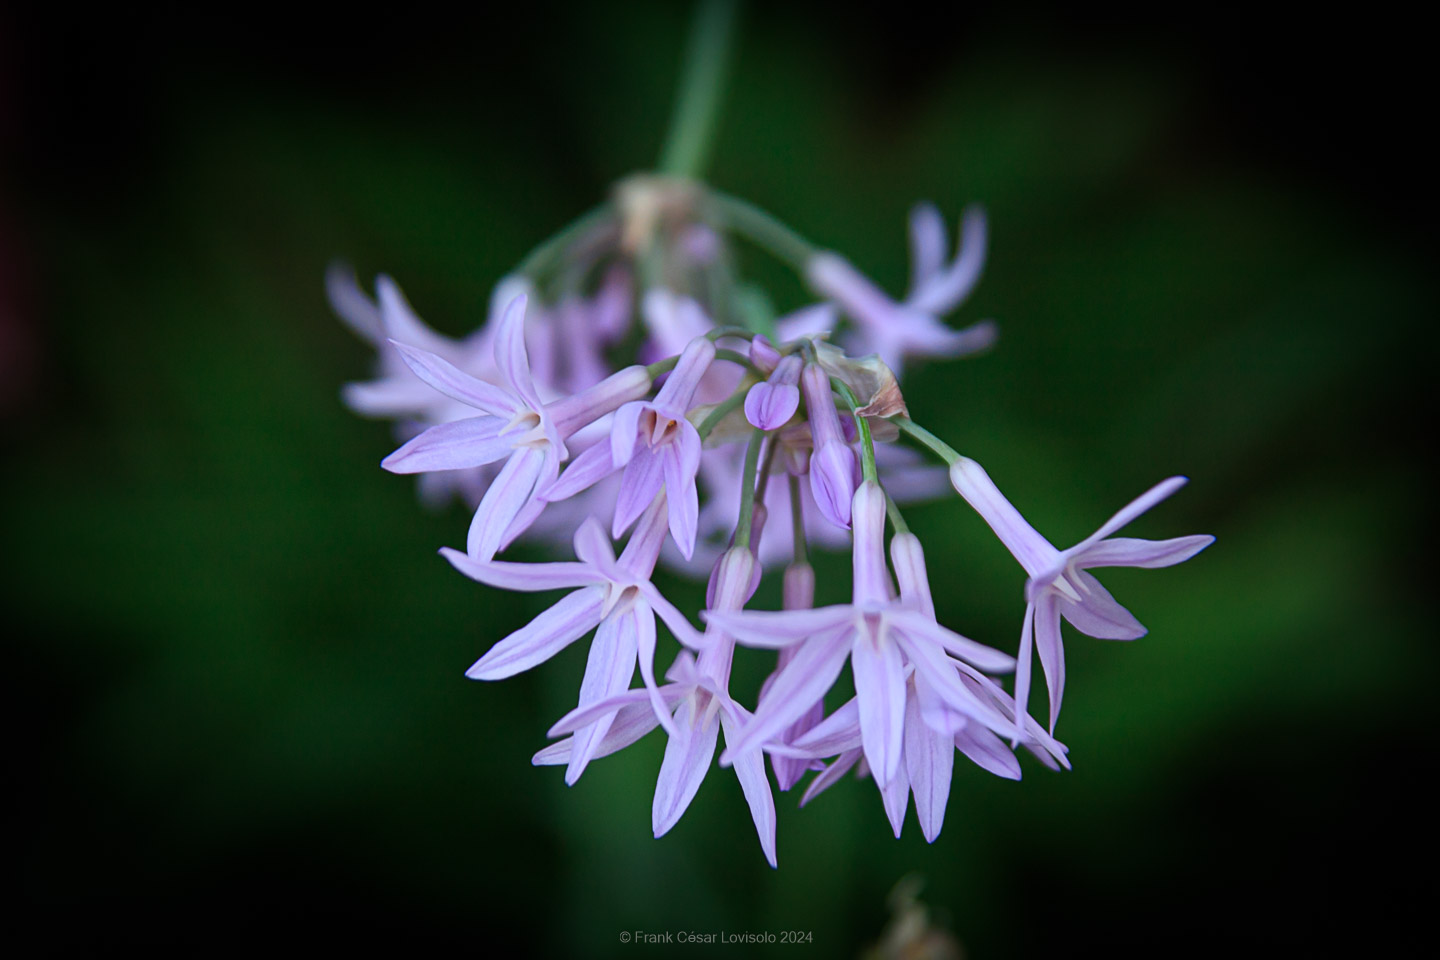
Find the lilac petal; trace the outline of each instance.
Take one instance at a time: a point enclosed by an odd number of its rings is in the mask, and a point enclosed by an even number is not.
[[[659,721],[669,735],[673,737],[677,731],[669,710],[660,694],[654,677],[653,666],[656,644],[655,614],[643,597],[636,600],[631,610],[625,615],[632,620],[637,643],[637,656],[643,683]]]
[[[655,838],[663,836],[679,820],[698,790],[713,760],[719,727],[716,711],[708,709],[709,695],[692,695],[681,702],[673,724],[676,729],[669,737],[657,782],[652,808],[652,826]],[[706,703],[703,707],[699,701],[703,697]]]
[[[918,284],[915,293],[905,302],[912,308],[930,313],[947,313],[967,297],[977,282],[985,264],[987,241],[986,216],[980,207],[970,207],[965,212],[961,223],[959,244],[955,260],[944,273],[934,277],[921,289]]]
[[[1060,623],[1059,597],[1052,591],[1047,591],[1036,600],[1035,640],[1037,649],[1049,692],[1050,714],[1049,729],[1053,733],[1060,709],[1065,679],[1065,665]]]
[[[618,539],[654,501],[661,488],[664,479],[662,459],[649,447],[641,446],[625,467],[617,500],[611,534]]]
[[[439,353],[454,347],[453,342],[435,333],[418,318],[392,279],[382,274],[376,280],[376,290],[385,336],[390,339],[421,348],[432,353]]]
[[[605,579],[587,564],[571,562],[531,563],[518,563],[503,561],[482,562],[449,547],[440,549],[440,553],[461,573],[477,581],[500,589],[531,592],[555,589],[566,589],[604,583]]]
[[[1132,640],[1145,636],[1147,630],[1130,612],[1115,600],[1096,578],[1082,570],[1074,572],[1073,577],[1080,589],[1083,600],[1078,604],[1063,597],[1059,611],[1082,633],[1099,639]]]
[[[466,677],[477,680],[497,680],[516,675],[545,661],[601,623],[602,591],[594,588],[586,588],[571,593],[539,615],[526,626],[504,638],[467,670]]]
[[[860,747],[841,755],[825,769],[820,775],[813,780],[801,798],[799,806],[803,807],[821,793],[840,780],[861,758],[863,751]]]
[[[714,358],[716,350],[714,343],[704,336],[697,336],[688,343],[682,352],[675,367],[657,394],[654,403],[655,409],[677,420],[682,420],[692,401],[695,391]],[[687,298],[680,302],[680,308],[684,309],[687,304],[692,305],[694,314],[698,315],[704,323],[703,313],[695,303]]]
[[[759,750],[735,757],[734,769],[747,802],[765,856],[772,868],[777,867],[776,846],[776,818],[773,795],[764,771],[763,756]],[[721,718],[727,744],[731,743],[736,733],[728,714],[722,714]]]
[[[577,557],[585,564],[597,570],[609,579],[615,579],[617,563],[611,542],[600,523],[593,516],[587,518],[577,529],[573,539],[573,547]]]
[[[641,705],[653,715],[648,730],[659,725],[659,719],[653,716],[654,710],[649,691],[643,688],[627,690],[584,707],[576,707],[562,717],[547,732],[548,737],[557,737],[572,733],[594,722],[608,713],[615,713],[619,716],[632,707]],[[692,693],[689,685],[668,684],[660,688],[661,697],[668,709],[672,710]]]
[[[770,750],[772,767],[778,787],[783,791],[788,791],[798,782],[808,769],[823,769],[823,765],[812,759],[781,755],[776,745],[772,744]],[[797,738],[812,730],[824,720],[824,707],[823,700],[816,703],[783,733],[783,738],[792,742]],[[858,720],[853,725],[853,742],[847,741],[847,749],[860,747]],[[819,756],[832,756],[841,751],[831,751]]]
[[[627,465],[639,445],[639,419],[642,413],[654,409],[652,404],[641,402],[629,402],[618,408],[612,421],[609,437],[609,445],[612,463],[617,468]]]
[[[954,736],[954,746],[979,767],[999,777],[1014,780],[1021,780],[1021,768],[1018,760],[1006,743],[990,731],[975,725],[968,725]]]
[[[857,613],[851,605],[836,605],[809,610],[775,611],[732,611],[709,610],[702,612],[702,618],[719,626],[743,645],[764,648],[778,648],[787,646],[852,623]]]
[[[1074,559],[1075,565],[1080,568],[1124,566],[1154,569],[1171,566],[1189,559],[1214,542],[1214,536],[1195,535],[1161,541],[1127,538],[1109,538],[1096,543]]]
[[[444,395],[505,421],[519,413],[522,407],[514,397],[499,387],[465,373],[435,354],[392,338],[391,342],[410,369],[423,381]]]
[[[510,301],[501,317],[494,346],[494,357],[496,365],[511,388],[532,411],[542,410],[542,404],[535,389],[526,352],[524,333],[524,323],[528,297],[524,294],[520,294]]]
[[[408,474],[470,468],[490,463],[507,456],[514,448],[515,436],[498,434],[504,423],[496,417],[473,417],[432,426],[403,445],[383,460],[381,466],[392,473]]]
[[[992,729],[1017,737],[1021,731],[995,710],[989,708],[961,683],[954,663],[941,654],[940,648],[923,642],[917,642],[903,633],[891,634],[914,665],[917,686],[924,685],[929,687],[925,695],[933,692],[941,698],[948,709],[975,720]],[[931,724],[948,731],[949,722]],[[939,721],[930,711],[932,721]]]
[[[540,498],[538,492],[552,484],[558,475],[559,460],[554,446],[549,446],[545,451],[539,475],[535,483],[532,494],[506,528],[499,546],[500,551],[508,549],[511,544],[531,527],[548,505],[547,501]]]
[[[540,491],[540,498],[548,502],[563,501],[589,488],[615,471],[608,444],[601,442],[591,447],[572,459],[565,470],[553,484]]]
[[[583,707],[623,692],[627,688],[634,671],[637,645],[634,620],[626,616],[611,616],[602,620],[590,649],[579,697],[579,705]],[[575,732],[571,761],[567,767],[566,780],[571,786],[579,778],[613,721],[612,714],[600,718],[590,725]]]
[[[349,409],[363,416],[378,418],[403,418],[415,416],[425,416],[437,403],[435,392],[426,384],[408,376],[403,378],[397,377],[345,384],[341,391],[342,400]]]
[[[523,448],[512,455],[484,495],[470,525],[467,541],[467,552],[478,560],[487,561],[494,556],[507,529],[533,495],[544,464],[544,454],[533,448]]]
[[[833,440],[812,454],[809,469],[811,491],[823,517],[838,527],[849,529],[851,520],[851,503],[855,490],[854,473],[856,461],[853,450],[841,440]]]
[[[1068,552],[1072,555],[1079,555],[1092,545],[1104,539],[1173,494],[1189,480],[1184,476],[1175,476],[1157,484],[1120,510],[1094,533]]]
[[[810,336],[823,335],[837,326],[837,313],[835,305],[827,301],[801,308],[776,320],[776,330],[778,338],[781,342],[801,339]]]
[[[946,254],[947,243],[943,218],[937,208],[932,203],[923,203],[916,206],[910,213],[910,231],[912,268],[911,289],[918,289],[942,270]]]
[[[349,328],[364,340],[376,345],[382,341],[382,323],[380,309],[360,288],[353,270],[349,265],[335,260],[327,268],[325,276],[326,293],[332,309]]]
[[[951,736],[936,733],[922,721],[917,698],[909,698],[906,707],[904,741],[904,757],[906,771],[914,797],[917,816],[927,842],[933,843],[940,833],[949,796],[954,762],[954,742]]]
[[[859,710],[861,734],[866,758],[878,783],[884,786],[894,778],[902,757],[906,694],[904,666],[899,647],[882,637],[875,638],[862,631],[853,644],[851,662]]]
[[[706,649],[709,645],[707,641],[678,609],[665,598],[653,584],[646,582],[639,585],[641,594],[679,642],[697,651]]]
[[[545,409],[561,434],[566,437],[629,403],[642,399],[649,391],[652,381],[647,369],[642,366],[632,365],[614,373],[577,394],[560,398],[547,405]]]
[[[687,561],[693,556],[698,523],[698,492],[693,471],[687,477],[681,459],[681,451],[671,444],[662,451],[659,458],[662,463],[668,502],[669,528],[677,546]]]
[[[905,814],[910,795],[910,785],[908,771],[905,764],[900,764],[895,774],[888,782],[879,786],[885,811],[897,839],[901,837]]]
[[[616,752],[636,742],[659,725],[648,699],[643,697],[644,691],[636,691],[643,695],[639,702],[625,704],[615,715],[608,731],[592,754],[591,759],[596,759]],[[536,753],[532,759],[534,765],[555,765],[568,764],[572,758],[573,736],[547,747]]]
[[[848,636],[841,634],[811,639],[801,647],[794,658],[776,678],[767,694],[757,706],[755,717],[739,734],[737,740],[727,741],[729,748],[721,757],[721,766],[728,766],[734,757],[772,740],[821,699],[837,678],[849,654],[851,645]]]
[[[804,734],[791,742],[791,746],[807,756],[819,758],[839,755],[862,746],[860,713],[857,698],[852,698]]]
[[[982,467],[972,460],[961,456],[950,468],[950,478],[953,486],[987,523],[1032,578],[1052,569],[1060,559],[1060,552],[1033,528],[999,490]]]
[[[936,732],[952,736],[967,725],[967,718],[964,712],[954,709],[927,678],[927,673],[932,672],[929,666],[918,662],[912,678],[922,720],[928,726]],[[942,657],[947,667],[954,662]],[[906,653],[911,653],[907,646]]]
[[[1015,668],[1015,660],[1008,655],[949,630],[918,611],[895,610],[887,612],[886,616],[895,626],[915,641],[928,640],[939,645],[954,655],[989,673],[1005,673]]]
[[[1023,730],[1028,717],[1027,709],[1029,692],[1035,611],[1035,602],[1029,602],[1026,608],[1023,621],[1020,647],[1016,660],[1014,707],[1014,719],[1017,726]],[[1018,742],[1018,738],[1011,743]]]
[[[652,574],[668,531],[667,510],[667,498],[662,490],[645,510],[619,558],[618,565],[635,582],[648,581]]]
[[[790,420],[799,409],[800,390],[796,385],[761,382],[752,386],[745,399],[744,406],[746,417],[750,424],[759,429],[769,431],[778,429]]]

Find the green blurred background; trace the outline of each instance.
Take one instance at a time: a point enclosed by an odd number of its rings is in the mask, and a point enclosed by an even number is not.
[[[1112,571],[1105,583],[1152,631],[1128,646],[1067,634],[1070,681],[1060,730],[1076,769],[1055,775],[1030,762],[1019,784],[958,764],[944,833],[928,846],[912,817],[896,842],[872,784],[847,781],[803,811],[779,795],[779,871],[766,867],[733,775],[715,769],[672,834],[653,840],[649,814],[661,736],[593,765],[575,789],[528,759],[576,696],[584,646],[499,685],[465,681],[464,668],[554,598],[504,595],[461,578],[434,551],[464,542],[464,511],[426,512],[409,481],[378,469],[392,435],[340,406],[339,385],[368,376],[372,357],[328,312],[321,277],[332,256],[394,276],[433,327],[461,335],[481,320],[492,284],[535,244],[658,154],[687,25],[683,4],[543,8],[457,23],[421,4],[376,20],[305,17],[286,7],[237,15],[108,13],[81,26],[32,10],[0,14],[0,413],[7,433],[0,492],[11,709],[12,852],[24,937],[66,948],[133,940],[172,947],[231,942],[484,948],[509,941],[522,953],[633,957],[620,930],[811,930],[812,946],[770,948],[774,955],[852,956],[882,933],[891,886],[916,872],[933,915],[976,957],[1033,956],[1049,950],[1188,953],[1372,944],[1403,932],[1418,895],[1402,870],[1428,853],[1430,809],[1412,772],[1434,762],[1422,725],[1436,657],[1419,601],[1430,592],[1429,380],[1434,364],[1433,219],[1413,134],[1411,49],[1377,29],[1240,22],[1102,23],[1009,14],[841,14],[819,3],[746,11],[711,181],[760,204],[899,292],[906,281],[905,214],[917,199],[935,200],[953,225],[964,203],[984,202],[993,225],[990,266],[962,318],[997,317],[1002,340],[986,357],[914,369],[905,390],[914,417],[981,462],[1040,530],[1068,545],[1156,480],[1184,472],[1192,484],[1131,528],[1139,537],[1215,533],[1215,547],[1172,571]],[[986,642],[1013,647],[1022,611],[1019,568],[956,498],[917,509],[944,621]],[[782,308],[804,302],[796,281],[752,258]],[[847,595],[844,557],[822,560],[822,602]],[[753,653],[736,681],[751,700],[769,657]],[[700,588],[668,580],[682,608],[699,609]]]

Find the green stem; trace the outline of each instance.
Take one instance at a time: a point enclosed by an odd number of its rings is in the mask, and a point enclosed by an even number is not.
[[[679,356],[675,355],[655,362],[647,366],[646,369],[652,381],[660,376],[673,370],[678,362]]]
[[[896,534],[907,534],[910,532],[908,526],[904,520],[894,499],[887,494],[886,497],[886,509],[893,529]]]
[[[750,544],[750,536],[753,519],[755,496],[755,485],[760,449],[766,435],[765,431],[756,428],[752,435],[746,451],[741,482],[741,501],[734,542],[736,547],[748,548]]]
[[[941,458],[948,465],[952,465],[961,458],[960,454],[937,437],[904,416],[891,417],[891,422],[897,425],[901,431],[908,434]]]
[[[755,336],[755,332],[745,328],[734,326],[723,326],[713,328],[705,334],[706,338],[712,341],[717,341],[724,338],[741,338],[749,340]]]
[[[710,191],[707,195],[715,225],[723,229],[732,230],[747,238],[779,259],[787,263],[803,275],[807,264],[818,252],[815,247],[782,222],[750,203],[717,191]]]
[[[663,174],[694,179],[701,176],[709,158],[725,80],[728,50],[737,6],[736,0],[701,0],[695,16],[684,61],[684,70],[668,136],[663,149],[659,169]]]
[[[808,548],[805,534],[802,508],[801,491],[798,477],[792,474],[788,476],[792,523],[792,535],[794,543],[794,561],[796,565],[808,564]]]
[[[538,245],[521,262],[515,271],[537,281],[547,272],[573,242],[612,216],[614,212],[608,200],[587,212]]]
[[[729,361],[743,366],[759,379],[765,379],[765,375],[756,367],[747,356],[736,351],[725,349],[718,349],[715,353],[715,359]]]
[[[862,472],[865,482],[878,483],[878,474],[876,464],[873,439],[868,422],[859,412],[858,400],[848,386],[836,377],[831,377],[831,385],[847,404],[850,410],[862,443]]]

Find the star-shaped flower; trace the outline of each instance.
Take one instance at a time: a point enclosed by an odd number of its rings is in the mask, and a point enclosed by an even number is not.
[[[1169,497],[1188,481],[1185,477],[1172,477],[1151,488],[1112,517],[1093,534],[1067,550],[1058,550],[1029,524],[999,490],[982,467],[973,460],[961,457],[949,468],[953,486],[985,520],[1029,575],[1025,591],[1027,600],[1016,675],[1016,718],[1026,711],[1032,642],[1038,651],[1050,694],[1050,728],[1053,732],[1063,696],[1065,669],[1060,623],[1062,616],[1081,632],[1100,639],[1131,640],[1144,636],[1147,629],[1109,593],[1087,569],[1120,566],[1155,568],[1171,566],[1191,558],[1214,541],[1214,536],[1196,535],[1157,541],[1110,536],[1159,502]]]

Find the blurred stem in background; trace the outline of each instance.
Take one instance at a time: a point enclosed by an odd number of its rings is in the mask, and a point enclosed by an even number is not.
[[[662,174],[693,179],[701,178],[710,156],[724,88],[738,0],[699,0],[683,64],[684,71],[669,131],[662,153],[659,168]]]

